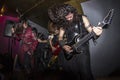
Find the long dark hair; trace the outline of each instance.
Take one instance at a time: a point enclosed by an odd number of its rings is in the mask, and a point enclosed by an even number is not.
[[[16,25],[15,23],[15,29],[14,27],[15,31],[15,34],[19,34],[23,33],[23,29],[25,28],[23,28],[21,23],[17,23]]]
[[[73,22],[78,22],[79,20],[77,10],[72,6],[68,4],[56,4],[58,5],[54,5],[48,9],[48,14],[50,19],[53,23],[57,24],[57,26],[65,28],[67,28],[68,25],[69,27],[69,23],[66,19],[65,16],[69,14],[69,13],[73,13],[74,17],[73,18]]]
[[[23,25],[24,23],[27,24],[28,27],[30,27],[29,23],[28,23],[27,19],[23,18],[25,19],[23,19],[18,23],[15,24],[15,32],[16,34],[20,34],[23,33],[24,28]]]

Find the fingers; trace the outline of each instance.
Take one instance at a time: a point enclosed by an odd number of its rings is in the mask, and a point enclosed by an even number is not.
[[[69,52],[69,53],[73,51],[71,47],[67,45],[64,46],[65,51]]]
[[[97,36],[101,35],[103,30],[102,27],[93,27],[93,30]]]

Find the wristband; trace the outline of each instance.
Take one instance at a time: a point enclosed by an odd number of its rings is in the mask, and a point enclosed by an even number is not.
[[[64,47],[63,46],[65,45],[65,41],[64,40],[60,40],[59,42],[60,46]]]

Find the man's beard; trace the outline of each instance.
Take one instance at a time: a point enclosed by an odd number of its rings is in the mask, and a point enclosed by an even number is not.
[[[72,27],[75,23],[74,19],[70,19],[72,20],[66,21],[66,26],[67,28]]]

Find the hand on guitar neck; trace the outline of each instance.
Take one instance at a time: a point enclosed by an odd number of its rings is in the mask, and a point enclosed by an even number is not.
[[[96,35],[96,36],[100,36],[101,35],[103,30],[102,27],[94,27],[92,28],[94,32]]]

